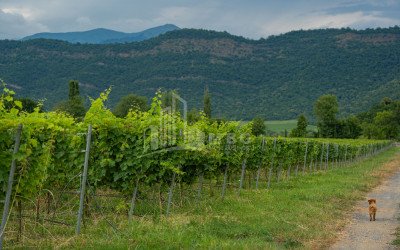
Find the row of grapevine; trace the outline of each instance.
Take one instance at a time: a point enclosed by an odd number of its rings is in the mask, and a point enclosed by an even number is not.
[[[168,184],[175,174],[180,182],[191,184],[201,175],[210,178],[221,176],[227,170],[231,173],[239,173],[244,163],[249,171],[263,169],[273,171],[284,170],[292,166],[306,166],[318,162],[320,166],[338,161],[351,161],[358,157],[377,151],[391,144],[390,141],[322,139],[298,139],[253,137],[250,132],[251,124],[239,126],[239,122],[213,123],[204,117],[198,122],[189,126],[179,113],[169,109],[165,110],[161,108],[160,93],[155,97],[149,111],[145,112],[131,110],[127,117],[123,119],[115,117],[104,105],[110,90],[91,102],[91,106],[82,122],[77,122],[67,114],[53,113],[40,113],[38,108],[34,113],[27,114],[18,111],[19,102],[12,99],[8,90],[4,90],[7,94],[0,98],[0,183],[7,180],[11,159],[11,151],[15,130],[19,124],[23,124],[22,139],[19,153],[15,156],[17,160],[18,188],[17,192],[20,197],[31,197],[46,188],[64,185],[71,177],[82,172],[84,158],[85,134],[88,124],[92,124],[93,128],[88,175],[90,182],[94,187],[106,186],[126,194],[131,194],[138,179],[142,185]],[[6,104],[15,107],[10,109],[5,108]]]

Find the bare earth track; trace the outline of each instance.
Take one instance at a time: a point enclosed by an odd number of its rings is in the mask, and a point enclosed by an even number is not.
[[[399,248],[389,244],[396,238],[394,234],[399,223],[397,219],[400,214],[400,210],[399,206],[400,200],[400,167],[398,167],[398,172],[388,178],[370,192],[367,195],[365,200],[358,202],[354,209],[350,224],[342,231],[340,233],[338,241],[332,245],[330,249],[392,249],[399,249]],[[367,198],[375,198],[377,201],[377,206],[378,210],[376,216],[376,221],[369,221],[368,203]]]

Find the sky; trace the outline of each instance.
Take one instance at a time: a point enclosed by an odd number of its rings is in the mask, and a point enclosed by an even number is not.
[[[265,0],[115,0],[0,0],[0,39],[17,39],[40,32],[58,32],[83,31],[98,28],[106,28],[130,33],[165,24],[174,24],[181,28],[197,28],[222,31],[252,39],[266,38],[270,35],[277,35],[291,31],[303,29],[336,28],[348,27],[358,29],[385,27],[392,27],[400,24],[400,0],[283,0],[277,1]]]

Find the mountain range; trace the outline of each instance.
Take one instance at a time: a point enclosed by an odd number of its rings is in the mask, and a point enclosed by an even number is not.
[[[46,99],[44,103],[46,109],[50,109],[58,102],[68,98],[68,82],[72,79],[80,82],[82,96],[95,98],[103,91],[112,85],[112,89],[107,106],[112,109],[126,94],[137,94],[151,99],[159,88],[166,90],[175,89],[187,101],[189,109],[193,108],[202,109],[204,90],[208,89],[211,94],[212,111],[213,117],[223,117],[234,120],[249,120],[258,115],[267,120],[295,119],[302,113],[312,120],[313,104],[322,94],[335,94],[338,98],[340,109],[340,115],[344,117],[367,110],[385,97],[400,99],[400,27],[355,30],[347,28],[337,29],[299,30],[258,40],[252,40],[222,32],[194,29],[183,29],[170,31],[156,37],[139,42],[125,43],[95,44],[73,43],[58,40],[36,39],[21,41],[0,40],[0,76],[17,95],[38,99]]]
[[[112,43],[117,43],[136,42],[145,40],[154,37],[156,37],[169,31],[181,29],[173,24],[166,24],[164,25],[144,30],[140,32],[134,33],[127,33],[101,28],[95,29],[87,31],[77,32],[53,33],[39,33],[29,36],[23,38],[20,40],[26,40],[42,38],[50,39],[54,39],[66,41],[73,43],[105,44]]]

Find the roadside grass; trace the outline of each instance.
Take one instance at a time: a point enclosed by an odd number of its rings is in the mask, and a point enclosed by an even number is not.
[[[391,242],[391,245],[400,246],[400,226],[396,228],[396,232],[394,234],[396,237],[396,239]],[[399,222],[400,224],[400,217],[397,218],[397,219]]]
[[[213,196],[204,196],[196,207],[195,202],[182,206],[173,205],[168,219],[155,208],[151,213],[140,213],[142,204],[138,203],[136,215],[129,225],[126,212],[122,210],[105,211],[106,218],[123,233],[118,232],[109,226],[99,213],[93,213],[86,220],[79,237],[75,236],[75,226],[67,226],[26,219],[23,224],[24,229],[21,241],[15,242],[16,223],[15,218],[10,222],[5,244],[6,248],[42,248],[79,249],[83,248],[96,249],[169,249],[192,248],[203,249],[207,248],[234,249],[281,249],[294,248],[319,249],[327,247],[335,241],[337,234],[349,221],[351,209],[357,200],[363,199],[367,191],[378,185],[380,181],[398,170],[400,153],[396,146],[387,151],[352,166],[309,174],[299,171],[299,177],[295,178],[292,171],[289,182],[284,174],[279,184],[274,180],[269,190],[264,178],[257,189],[246,187],[238,198],[237,189],[230,188],[223,201],[220,196],[220,189],[215,189]],[[204,188],[204,193],[210,193],[208,189]]]

